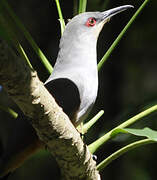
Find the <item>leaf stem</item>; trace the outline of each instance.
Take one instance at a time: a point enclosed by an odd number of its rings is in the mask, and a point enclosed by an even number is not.
[[[101,162],[101,163],[97,165],[97,169],[100,171],[102,170],[109,164],[114,160],[116,159],[125,153],[131,150],[141,146],[144,145],[152,143],[156,143],[157,142],[150,139],[143,139],[145,140],[140,140],[130,144],[120,149],[109,156]]]
[[[51,65],[41,50],[37,45],[34,40],[21,22],[20,20],[15,14],[12,9],[7,2],[7,0],[2,0],[2,2],[6,8],[9,14],[16,24],[18,28],[22,31],[25,37],[28,41],[41,61],[49,73],[50,74],[51,74],[53,69]]]
[[[85,12],[86,11],[87,1],[88,0],[79,0],[79,8],[78,12],[79,14]]]
[[[4,107],[0,105],[0,109],[10,114],[13,118],[17,118],[18,116],[18,114],[12,109],[8,107]]]
[[[103,136],[101,137],[97,140],[88,146],[89,149],[91,153],[93,153],[98,150],[101,146],[111,138],[112,138],[112,135],[113,131],[117,130],[118,129],[122,129],[131,125],[139,120],[144,117],[147,116],[155,111],[157,111],[157,105],[155,105],[142,112],[129,119],[123,123],[113,129],[107,133]]]
[[[104,113],[104,111],[102,110],[98,112],[90,121],[83,125],[83,132],[85,133],[95,124]]]
[[[62,13],[60,5],[59,0],[55,0],[56,4],[59,17],[59,19],[61,27],[61,36],[63,33],[65,28],[65,24]]]
[[[149,1],[150,0],[145,0],[143,3],[135,13],[127,24],[123,29],[116,39],[115,40],[107,51],[98,64],[98,70],[99,70],[101,69],[103,65],[107,60],[111,54],[112,52],[118,44],[124,35],[135,20],[136,18],[139,14]]]
[[[16,37],[15,33],[12,28],[12,27],[9,22],[9,20],[8,22],[6,17],[5,19],[3,14],[0,14],[0,22],[1,26],[4,30],[7,35],[8,39],[7,38],[7,42],[12,44],[17,50],[21,56],[22,57],[25,59],[30,67],[31,69],[32,67],[32,66],[25,52],[19,42],[17,37]]]

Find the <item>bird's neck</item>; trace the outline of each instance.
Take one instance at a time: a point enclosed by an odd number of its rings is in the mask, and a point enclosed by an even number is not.
[[[81,35],[77,36],[73,34],[70,35],[72,36],[67,38],[68,37],[64,36],[62,37],[60,43],[60,50],[58,56],[57,62],[58,62],[60,67],[63,66],[63,70],[64,69],[67,69],[65,67],[71,65],[75,68],[75,66],[77,70],[79,66],[83,69],[83,68],[87,70],[87,68],[97,69],[97,64],[96,60],[97,58],[96,47],[97,39],[93,38],[92,38],[89,36]],[[57,65],[57,63],[55,64]]]

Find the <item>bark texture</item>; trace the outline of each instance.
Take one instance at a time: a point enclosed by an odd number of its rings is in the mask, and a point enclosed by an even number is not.
[[[100,179],[100,175],[96,169],[96,164],[92,157],[92,156],[87,147],[82,141],[80,135],[70,121],[66,114],[62,110],[56,103],[53,97],[49,93],[46,89],[43,84],[39,79],[36,72],[34,70],[30,69],[25,60],[17,56],[8,45],[4,41],[0,41],[0,83],[5,89],[9,95],[21,109],[25,115],[29,117],[30,122],[36,131],[41,141],[47,146],[49,150],[56,159],[58,164],[61,168],[62,176],[64,180],[69,180],[73,179],[78,180],[95,180]]]

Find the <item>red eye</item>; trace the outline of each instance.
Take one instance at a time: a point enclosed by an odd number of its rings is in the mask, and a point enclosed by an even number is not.
[[[91,17],[87,20],[86,25],[86,26],[91,27],[95,25],[96,23],[96,19],[92,17]]]

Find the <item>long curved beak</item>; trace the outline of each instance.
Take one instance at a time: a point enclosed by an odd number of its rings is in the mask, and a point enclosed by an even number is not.
[[[113,16],[119,13],[128,9],[129,8],[134,8],[134,6],[130,5],[124,5],[122,6],[121,6],[108,10],[101,13],[102,15],[102,19],[100,20],[105,21],[109,20],[112,16]]]

